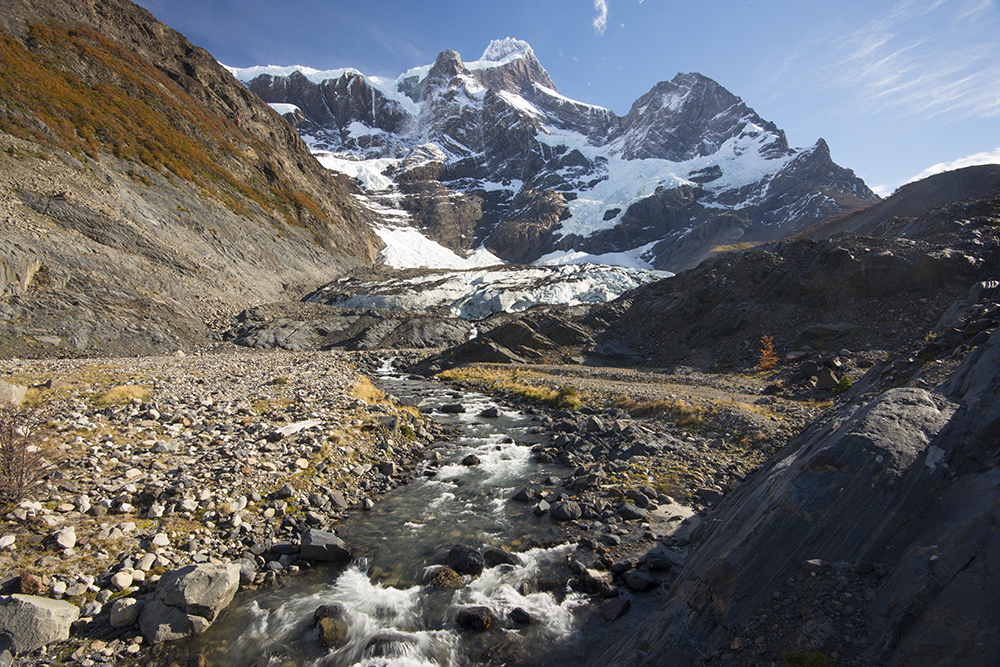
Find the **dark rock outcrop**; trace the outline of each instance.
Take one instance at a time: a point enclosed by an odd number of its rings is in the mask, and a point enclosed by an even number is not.
[[[858,564],[882,563],[887,573],[867,611],[869,656],[873,662],[910,665],[987,664],[1000,648],[995,632],[997,584],[989,574],[1000,566],[995,525],[1000,485],[997,427],[1000,415],[1000,338],[996,333],[974,349],[948,380],[933,391],[901,387],[844,406],[808,428],[765,467],[722,501],[706,524],[668,598],[655,614],[598,661],[604,664],[644,664],[670,658],[671,664],[692,664],[730,642],[727,629],[747,620],[761,602],[810,559]]]

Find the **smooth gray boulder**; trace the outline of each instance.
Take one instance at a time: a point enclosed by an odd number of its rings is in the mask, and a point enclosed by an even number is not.
[[[79,610],[76,606],[64,601],[28,595],[16,594],[0,598],[0,634],[7,633],[11,638],[17,655],[25,655],[51,643],[68,639],[71,624],[79,618]]]
[[[332,562],[342,563],[350,561],[352,557],[352,552],[349,546],[341,539],[331,532],[309,528],[302,534],[299,556],[305,560]]]
[[[135,598],[127,597],[123,597],[115,600],[112,605],[109,614],[109,624],[114,628],[119,628],[128,627],[134,624],[138,618],[143,604]]]
[[[188,566],[164,573],[152,598],[146,603],[139,616],[140,630],[147,640],[154,644],[183,638],[203,633],[232,600],[239,587],[240,575],[240,566],[236,564],[204,564]]]
[[[27,388],[23,386],[9,383],[0,380],[0,407],[18,408],[22,403],[26,394]]]

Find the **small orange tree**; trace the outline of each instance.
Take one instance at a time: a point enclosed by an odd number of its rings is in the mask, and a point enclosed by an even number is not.
[[[761,347],[757,365],[757,368],[761,370],[770,370],[778,366],[779,359],[774,350],[773,336],[764,335],[760,340]]]

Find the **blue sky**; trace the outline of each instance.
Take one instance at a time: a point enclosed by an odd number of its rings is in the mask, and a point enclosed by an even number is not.
[[[320,69],[354,67],[367,74],[394,77],[412,67],[431,63],[440,50],[455,49],[467,61],[477,60],[491,40],[510,36],[527,41],[563,95],[626,114],[632,102],[659,81],[671,79],[676,73],[696,71],[713,78],[787,133],[791,146],[806,147],[825,137],[837,164],[850,168],[882,194],[916,177],[967,164],[1000,161],[1000,0],[827,0],[821,3],[796,0],[753,0],[740,2],[659,0],[465,0],[373,0],[344,2],[335,0],[142,0],[138,3],[229,66],[302,65]]]

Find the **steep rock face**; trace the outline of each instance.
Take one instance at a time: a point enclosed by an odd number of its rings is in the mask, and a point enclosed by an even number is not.
[[[571,250],[593,254],[622,253],[660,269],[675,271],[697,265],[717,246],[770,241],[868,205],[878,199],[850,170],[834,165],[823,139],[807,150],[790,148],[783,132],[715,81],[695,72],[656,84],[625,116],[561,96],[527,43],[509,39],[493,42],[478,61],[466,62],[454,51],[441,52],[433,65],[409,71],[393,83],[352,74],[361,93],[343,93],[336,102],[352,109],[331,119],[323,107],[316,110],[315,94],[297,93],[295,86],[280,87],[265,67],[234,71],[252,90],[273,95],[267,101],[297,106],[310,122],[295,121],[316,150],[333,150],[349,156],[381,160],[371,165],[396,182],[428,178],[447,190],[481,198],[482,213],[473,235],[465,234],[460,249],[468,250],[482,244],[505,260],[529,263],[554,252]],[[556,193],[567,203],[554,222],[536,215]],[[434,239],[447,238],[439,232],[450,221],[422,218],[417,225],[439,230]],[[664,193],[684,192],[685,205],[664,205]],[[323,77],[348,76],[333,72],[310,75],[316,86],[328,86]],[[388,123],[382,110],[391,110],[409,120]],[[428,153],[437,151],[433,174],[424,170]],[[372,197],[388,194],[367,188]]]
[[[666,600],[642,625],[594,664],[697,664],[732,641],[729,631],[747,620],[767,597],[810,558],[861,566],[879,563],[887,572],[868,607],[868,663],[889,665],[990,664],[1000,647],[996,632],[1000,619],[996,602],[999,584],[987,574],[1000,566],[1000,551],[995,526],[998,517],[997,424],[1000,419],[1000,335],[994,333],[986,343],[974,349],[950,379],[932,392],[913,388],[893,389],[855,403],[846,404],[808,428],[765,467],[721,502]]]
[[[4,264],[13,267],[19,284],[2,296],[5,352],[18,355],[162,352],[197,344],[209,335],[205,322],[223,311],[276,298],[293,283],[328,280],[343,270],[370,264],[383,244],[368,228],[375,217],[355,204],[348,181],[322,167],[290,125],[236,80],[209,55],[126,0],[79,3],[4,0],[0,18],[4,80],[0,104],[0,139],[5,151],[2,207]]]
[[[773,124],[762,119],[739,98],[714,81],[697,73],[675,75],[674,80],[660,82],[634,103],[630,111],[621,121],[621,135],[613,140],[612,148],[628,159],[656,158],[679,162],[717,153],[726,142],[739,136],[748,123],[753,131],[770,133],[769,141],[761,148],[760,153],[766,159],[778,158],[794,153],[789,149],[784,133]]]

